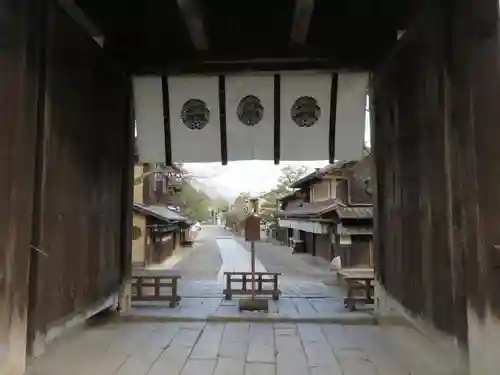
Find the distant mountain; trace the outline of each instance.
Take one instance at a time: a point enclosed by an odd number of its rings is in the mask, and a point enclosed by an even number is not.
[[[195,179],[190,179],[189,184],[196,190],[203,193],[211,199],[214,200],[220,199],[221,200],[227,201],[229,203],[233,200],[225,194],[221,192],[215,187],[207,184]]]

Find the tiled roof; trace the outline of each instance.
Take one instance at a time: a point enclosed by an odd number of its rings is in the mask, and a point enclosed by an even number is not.
[[[340,160],[342,161],[337,161],[333,164],[329,164],[325,167],[316,169],[315,171],[297,180],[294,184],[290,185],[290,188],[298,188],[302,187],[307,184],[307,185],[311,184],[316,180],[331,172],[342,169],[347,166],[353,165],[357,162],[353,161],[344,161]]]
[[[138,211],[143,213],[157,218],[161,220],[170,221],[187,221],[187,218],[171,210],[164,206],[156,205],[145,205],[140,203],[134,202],[134,210]]]
[[[277,211],[277,217],[318,217],[334,210],[341,220],[350,219],[373,219],[373,210],[372,206],[348,206],[335,199],[325,200],[325,201],[310,203],[303,203],[302,206],[295,206],[285,210]]]
[[[339,203],[336,199],[331,199],[320,202],[308,203],[304,203],[300,206],[291,207],[287,210],[282,210],[277,212],[277,216],[319,216],[328,212],[332,211]]]
[[[336,212],[340,219],[373,219],[373,210],[372,206],[340,206],[336,208]]]
[[[279,201],[283,201],[294,197],[296,193],[296,191],[293,191],[289,193],[279,197],[278,198],[277,200]]]

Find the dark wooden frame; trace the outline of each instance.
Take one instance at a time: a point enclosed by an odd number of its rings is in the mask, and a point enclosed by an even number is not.
[[[140,301],[145,302],[156,301],[165,301],[169,302],[169,306],[172,308],[177,306],[181,301],[181,297],[178,292],[179,279],[181,278],[180,273],[171,270],[167,271],[139,270],[134,270],[132,276],[132,289],[136,291],[132,296],[132,301]],[[161,288],[165,287],[170,288],[172,292],[168,295],[161,295]],[[153,294],[144,295],[144,288],[153,288]]]
[[[234,295],[252,295],[252,288],[248,288],[247,284],[252,282],[252,272],[223,272],[226,280],[226,288],[223,292],[226,300],[231,300]],[[271,295],[273,300],[278,300],[281,293],[278,284],[280,273],[272,272],[255,272],[255,282],[257,286],[256,295],[262,296],[263,295]],[[237,282],[242,283],[242,287],[238,289],[233,288],[232,284]],[[266,284],[272,284],[273,288],[271,289],[265,289],[262,287]]]
[[[353,312],[356,308],[356,302],[362,302],[365,304],[374,304],[374,275],[356,275],[340,274],[343,278],[347,285],[347,295],[344,299],[344,307]],[[364,294],[361,296],[355,295],[357,291],[364,291]]]

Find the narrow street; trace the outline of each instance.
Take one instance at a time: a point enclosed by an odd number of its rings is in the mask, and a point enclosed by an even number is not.
[[[73,330],[51,344],[47,353],[32,361],[28,369],[28,375],[287,375],[444,375],[442,360],[426,339],[413,329],[406,327],[383,328],[365,320],[372,315],[367,311],[353,313],[345,312],[342,303],[342,291],[328,282],[332,277],[325,262],[294,255],[284,247],[264,242],[257,244],[258,269],[282,272],[284,295],[265,316],[239,313],[235,301],[224,301],[221,294],[221,273],[227,270],[249,268],[249,256],[245,242],[220,227],[204,227],[193,249],[185,249],[183,258],[172,267],[182,272],[181,305],[172,310],[162,305],[134,306],[130,315],[120,318],[103,316],[94,318],[85,326]]]
[[[182,273],[183,280],[188,281],[199,280],[210,281],[221,280],[221,273],[225,271],[237,270],[250,271],[250,263],[249,244],[241,237],[235,236],[229,231],[217,226],[204,226],[192,250],[179,262],[173,267]],[[286,247],[262,240],[256,244],[256,271],[282,272],[283,283],[301,283],[308,282],[320,285],[324,282],[333,281],[328,262],[308,255],[292,255],[291,251]]]
[[[135,319],[150,318],[171,318],[214,319],[218,320],[246,318],[259,319],[263,317],[255,314],[240,313],[237,308],[237,298],[230,301],[224,300],[222,293],[225,286],[224,279],[224,271],[250,271],[250,248],[243,238],[234,235],[229,231],[217,226],[205,226],[201,231],[192,249],[184,250],[182,259],[170,268],[181,272],[180,293],[183,299],[177,309],[165,309],[162,303],[136,303],[128,317]],[[343,303],[344,293],[335,283],[335,277],[329,269],[329,263],[307,255],[293,255],[289,248],[261,240],[256,245],[256,271],[281,272],[279,286],[282,294],[279,301],[270,301],[270,313],[265,315],[266,319],[282,320],[287,319],[299,319],[303,320],[319,319],[330,322],[345,319],[365,322],[373,320],[372,310],[360,308],[357,312],[352,313],[346,312]]]

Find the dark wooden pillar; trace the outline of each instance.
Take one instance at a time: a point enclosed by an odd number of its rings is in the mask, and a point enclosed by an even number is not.
[[[44,326],[44,311],[43,306],[44,302],[41,298],[43,285],[43,278],[41,272],[42,263],[48,261],[48,256],[43,244],[43,200],[46,184],[46,159],[49,125],[46,119],[46,101],[47,65],[46,67],[49,16],[47,0],[33,2],[38,6],[35,12],[36,16],[32,31],[33,53],[33,81],[35,85],[37,133],[33,197],[33,212],[31,226],[32,230],[31,241],[32,249],[30,258],[29,281],[29,302],[27,336],[27,356],[35,356],[44,351],[45,345],[45,329],[39,330],[39,328]]]
[[[38,48],[41,41],[36,35],[41,32],[40,23],[43,0],[1,0],[0,5],[0,30],[2,34],[0,46],[0,65],[2,69],[0,84],[1,122],[2,134],[0,138],[0,205],[2,212],[0,219],[0,375],[21,375],[25,369],[27,317],[29,295],[28,290],[28,276],[29,272],[32,206],[33,202],[37,125],[37,104]]]
[[[450,228],[456,217],[453,213],[454,185],[462,180],[452,180],[452,152],[450,146],[450,134],[453,121],[450,114],[454,107],[450,94],[453,79],[448,76],[449,64],[454,61],[450,56],[450,28],[448,24],[450,13],[434,3],[420,12],[385,63],[374,73],[372,99],[374,103],[373,124],[374,160],[376,168],[375,195],[375,253],[378,279],[391,297],[401,304],[404,309],[416,318],[452,337],[453,342],[457,336],[461,345],[467,342],[465,311],[464,282],[461,276],[464,262]]]
[[[498,10],[498,2],[485,0],[475,1],[457,1],[454,9],[453,28],[453,49],[452,82],[457,84],[455,123],[454,128],[464,148],[459,151],[462,155],[461,161],[469,175],[463,177],[464,214],[467,219],[465,232],[468,296],[470,305],[482,320],[489,312],[500,318],[500,266],[497,247],[500,243],[500,172],[500,125],[500,57],[499,53],[500,45]],[[471,237],[476,238],[474,244]]]
[[[492,374],[497,372],[500,365],[498,350],[500,343],[500,220],[500,125],[500,41],[499,2],[490,0],[455,0],[449,10],[451,14],[450,21],[451,33],[449,74],[452,90],[450,94],[453,108],[450,135],[452,139],[450,152],[454,167],[450,173],[456,184],[453,188],[456,197],[453,201],[453,235],[457,247],[462,250],[465,267],[464,272],[456,276],[465,279],[466,287],[469,358],[471,368],[469,373]]]
[[[132,237],[133,215],[134,177],[135,126],[133,106],[132,87],[129,81],[128,88],[127,103],[126,107],[127,113],[126,117],[127,121],[124,125],[126,128],[126,132],[124,152],[122,189],[121,214],[121,282],[119,306],[120,311],[125,311],[130,308],[131,300],[131,281],[132,259]]]

